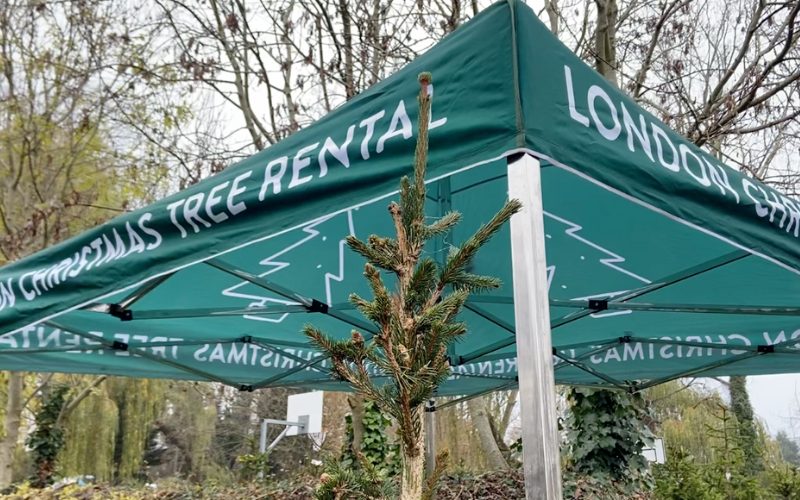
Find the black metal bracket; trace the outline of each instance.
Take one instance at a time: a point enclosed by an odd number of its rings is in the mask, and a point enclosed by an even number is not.
[[[429,400],[424,409],[425,413],[431,413],[436,412],[436,405],[434,401],[433,400]]]
[[[254,389],[253,385],[247,384],[243,384],[238,386],[239,391],[246,392],[252,392],[255,390]]]
[[[313,298],[311,304],[307,308],[309,312],[316,312],[324,314],[328,313],[329,308],[328,304],[319,301]]]
[[[461,366],[463,363],[463,356],[458,355],[456,356],[448,356],[448,362],[451,367],[457,366]]]
[[[760,353],[774,353],[775,349],[774,345],[758,345],[757,348],[757,352]]]
[[[602,311],[608,309],[608,300],[590,299],[588,301],[588,309],[595,311]]]
[[[513,153],[507,157],[507,162],[511,163],[519,159],[525,155],[525,153],[523,152],[516,152],[514,153]]]
[[[119,341],[114,341],[111,346],[112,349],[122,351],[128,351],[129,347],[127,343]]]
[[[621,344],[624,344],[629,343],[632,341],[632,337],[629,335],[624,335],[626,336],[622,336],[618,339]]]
[[[253,342],[252,336],[244,336],[239,339],[239,341],[242,343],[249,344]]]
[[[120,304],[109,304],[108,309],[108,313],[112,316],[116,317],[122,321],[131,321],[133,318],[133,313],[131,310],[123,308]]]

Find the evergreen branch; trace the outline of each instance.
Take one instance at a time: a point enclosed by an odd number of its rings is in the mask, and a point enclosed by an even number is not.
[[[304,325],[304,333],[318,349],[334,357],[343,355],[343,351],[340,345],[340,342],[331,339],[320,330],[312,325]]]
[[[352,330],[351,335],[351,339],[349,342],[345,341],[342,342],[347,358],[359,364],[363,364],[363,361],[368,358],[370,347],[366,344],[362,335],[357,330]]]
[[[418,193],[415,188],[411,184],[408,177],[405,176],[401,178],[400,185],[400,204],[404,209],[402,212],[402,221],[404,228],[410,230],[415,216],[419,216],[420,207],[420,203],[424,203],[424,199],[420,201]]]
[[[424,305],[430,295],[436,288],[438,270],[435,261],[427,257],[422,259],[417,266],[409,282],[405,302],[405,308],[409,311],[413,311]]]
[[[406,391],[406,382],[404,374],[410,366],[410,356],[407,349],[401,344],[395,347],[392,336],[387,334],[381,337],[384,353],[386,357],[388,370],[393,376],[395,382],[400,393]]]
[[[431,100],[429,91],[429,87],[432,83],[432,77],[431,73],[425,72],[420,74],[418,78],[420,85],[418,97],[419,111],[418,138],[415,151],[414,164],[415,168],[414,175],[414,184],[416,193],[424,206],[424,195],[426,190],[424,182],[427,164]],[[419,220],[424,217],[423,207],[420,207]]]
[[[461,272],[454,275],[451,285],[453,288],[467,291],[470,293],[478,293],[498,288],[502,285],[502,281],[497,277],[478,275],[466,272]]]
[[[366,373],[362,362],[369,356],[370,348],[366,347],[362,336],[356,331],[352,332],[351,340],[338,341],[330,338],[317,328],[311,325],[306,325],[303,332],[319,350],[330,355],[332,362],[332,371],[340,378],[349,382],[365,395],[370,391],[369,387],[371,383],[368,376],[364,379],[361,372]],[[357,367],[361,368],[358,373],[352,370],[348,363],[352,363]]]
[[[400,254],[400,249],[397,241],[390,238],[378,237],[380,236],[372,235],[368,238],[368,244],[373,250],[385,256],[385,258],[396,263],[400,262],[399,256]]]
[[[429,87],[432,82],[432,77],[430,73],[421,73],[418,78],[420,85],[418,96],[418,103],[419,111],[417,140],[414,158],[414,184],[409,186],[407,181],[401,184],[401,204],[403,208],[402,219],[405,231],[405,235],[410,243],[407,248],[409,254],[418,256],[425,241],[424,209],[426,188],[425,179],[427,164],[430,116],[431,101]]]
[[[466,325],[462,322],[456,323],[438,323],[433,326],[424,339],[428,346],[427,351],[429,357],[433,356],[435,351],[438,346],[443,344],[448,345],[462,335],[466,333]]]
[[[458,212],[449,212],[430,225],[425,226],[424,233],[425,238],[428,239],[445,234],[458,224],[462,219],[462,215]]]
[[[385,404],[388,402],[380,399],[381,394],[375,386],[363,362],[353,362],[349,364],[342,357],[331,357],[332,364],[331,368],[334,374],[350,384],[356,391],[364,396],[381,404]]]
[[[423,310],[417,318],[417,322],[418,328],[425,328],[435,323],[444,323],[449,321],[454,318],[468,298],[469,294],[467,290],[458,290],[450,294],[434,305]]]
[[[383,406],[383,409],[397,422],[399,422],[402,416],[399,408],[396,402],[398,399],[398,388],[393,384],[389,383],[381,386],[376,389],[379,394],[379,401],[384,401],[388,403]]]
[[[449,454],[447,450],[445,450],[436,455],[435,462],[435,468],[425,482],[422,500],[435,500],[436,496],[437,484],[445,472],[449,464]]]
[[[387,375],[392,375],[392,367],[388,360],[386,356],[381,354],[378,350],[371,350],[368,357],[369,361],[375,365],[377,369]]]
[[[368,370],[367,370],[366,366],[363,362],[356,362],[355,365],[356,371],[354,372],[358,381],[358,385],[357,386],[364,395],[374,399],[376,395],[376,389]]]
[[[389,205],[388,209],[393,221],[396,233],[398,250],[396,255],[397,265],[394,270],[399,275],[402,281],[402,275],[407,267],[409,255],[409,243],[406,226],[403,220],[403,214],[405,211],[397,203],[393,202]]]
[[[376,250],[354,236],[351,235],[346,238],[346,242],[349,247],[357,253],[365,257],[372,264],[388,271],[396,271],[397,267],[397,262],[389,256],[380,251]]]
[[[384,285],[379,271],[374,266],[369,263],[365,264],[364,275],[367,279],[372,291],[375,296],[375,300],[388,307],[390,304],[390,296]]]
[[[349,298],[350,302],[367,318],[379,325],[382,330],[389,324],[391,313],[391,298],[383,283],[379,271],[368,262],[365,266],[364,275],[367,279],[370,286],[375,297],[373,301],[368,301],[355,294],[351,294]]]
[[[510,200],[505,204],[501,210],[494,215],[490,221],[482,226],[459,248],[450,255],[440,275],[440,281],[439,288],[442,289],[446,286],[453,283],[471,262],[479,249],[490,240],[509,219],[523,207],[518,200]]]
[[[365,299],[354,293],[351,293],[348,298],[349,302],[356,307],[363,316],[373,321],[377,322],[373,317],[374,311],[373,313],[374,303]]]

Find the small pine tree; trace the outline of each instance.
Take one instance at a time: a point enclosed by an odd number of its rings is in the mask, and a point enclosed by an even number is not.
[[[432,258],[422,255],[426,241],[447,233],[461,220],[460,214],[453,211],[427,225],[424,208],[426,193],[425,180],[431,100],[428,90],[432,75],[424,73],[419,76],[419,127],[414,163],[414,179],[401,179],[399,204],[394,202],[388,205],[396,233],[395,239],[371,235],[365,243],[352,235],[346,240],[349,247],[369,260],[364,271],[374,297],[368,300],[354,294],[349,299],[363,315],[379,327],[377,333],[369,338],[355,330],[349,340],[334,340],[313,326],[306,326],[305,333],[319,349],[330,357],[333,375],[347,382],[367,399],[374,402],[397,423],[402,459],[400,498],[404,500],[418,500],[423,494],[424,441],[422,420],[424,403],[433,396],[436,389],[451,373],[446,348],[466,331],[466,326],[455,319],[470,294],[499,287],[501,282],[497,278],[472,274],[468,269],[477,252],[522,206],[518,200],[509,200],[498,213],[459,248],[452,248],[444,264],[439,266]],[[391,272],[398,278],[393,292],[386,288],[380,270]],[[369,375],[374,369],[389,378],[387,383],[378,383]]]

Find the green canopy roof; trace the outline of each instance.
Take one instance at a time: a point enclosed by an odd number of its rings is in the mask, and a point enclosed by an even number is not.
[[[505,0],[492,6],[396,74],[378,84],[307,129],[190,188],[0,270],[0,369],[214,380],[244,387],[291,386],[334,389],[325,361],[308,344],[300,328],[311,321],[333,335],[348,336],[351,329],[372,330],[346,302],[350,292],[368,293],[362,277],[363,260],[344,246],[345,235],[392,234],[386,207],[402,175],[410,172],[415,140],[417,73],[431,70],[434,84],[429,171],[430,215],[458,209],[466,220],[451,237],[427,249],[435,256],[458,244],[500,207],[507,195],[506,159],[525,152],[541,160],[552,335],[556,382],[641,387],[684,375],[764,374],[799,371],[796,338],[800,336],[800,203],[734,171],[678,136],[595,73],[552,36],[525,4]],[[476,259],[475,272],[500,276],[506,284],[498,292],[472,298],[463,316],[470,331],[450,352],[454,373],[439,393],[466,394],[516,386],[515,335],[510,243],[507,227]]]

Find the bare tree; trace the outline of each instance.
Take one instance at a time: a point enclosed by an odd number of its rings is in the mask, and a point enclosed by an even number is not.
[[[401,67],[481,9],[476,0],[466,12],[459,0],[420,3],[379,0],[364,3],[345,0],[315,0],[307,2],[292,0],[235,0],[231,2],[186,0],[154,0],[161,13],[160,20],[170,31],[173,42],[171,57],[182,78],[199,84],[235,111],[239,142],[259,150],[282,139],[318,118]]]
[[[591,4],[574,1],[560,7],[557,12],[562,28],[558,35],[611,81],[617,83],[637,101],[690,140],[746,173],[795,194],[798,176],[789,163],[789,157],[800,145],[800,70],[798,64],[800,53],[800,5],[792,1],[737,0],[732,2],[673,0],[663,2],[651,0],[619,0],[616,9],[610,0],[598,0]],[[616,20],[610,14],[617,11]]]
[[[474,425],[487,460],[487,465],[490,470],[509,470],[509,465],[501,449],[500,444],[504,444],[501,437],[497,435],[498,433],[484,398],[473,398],[468,401],[468,406],[471,420]]]

